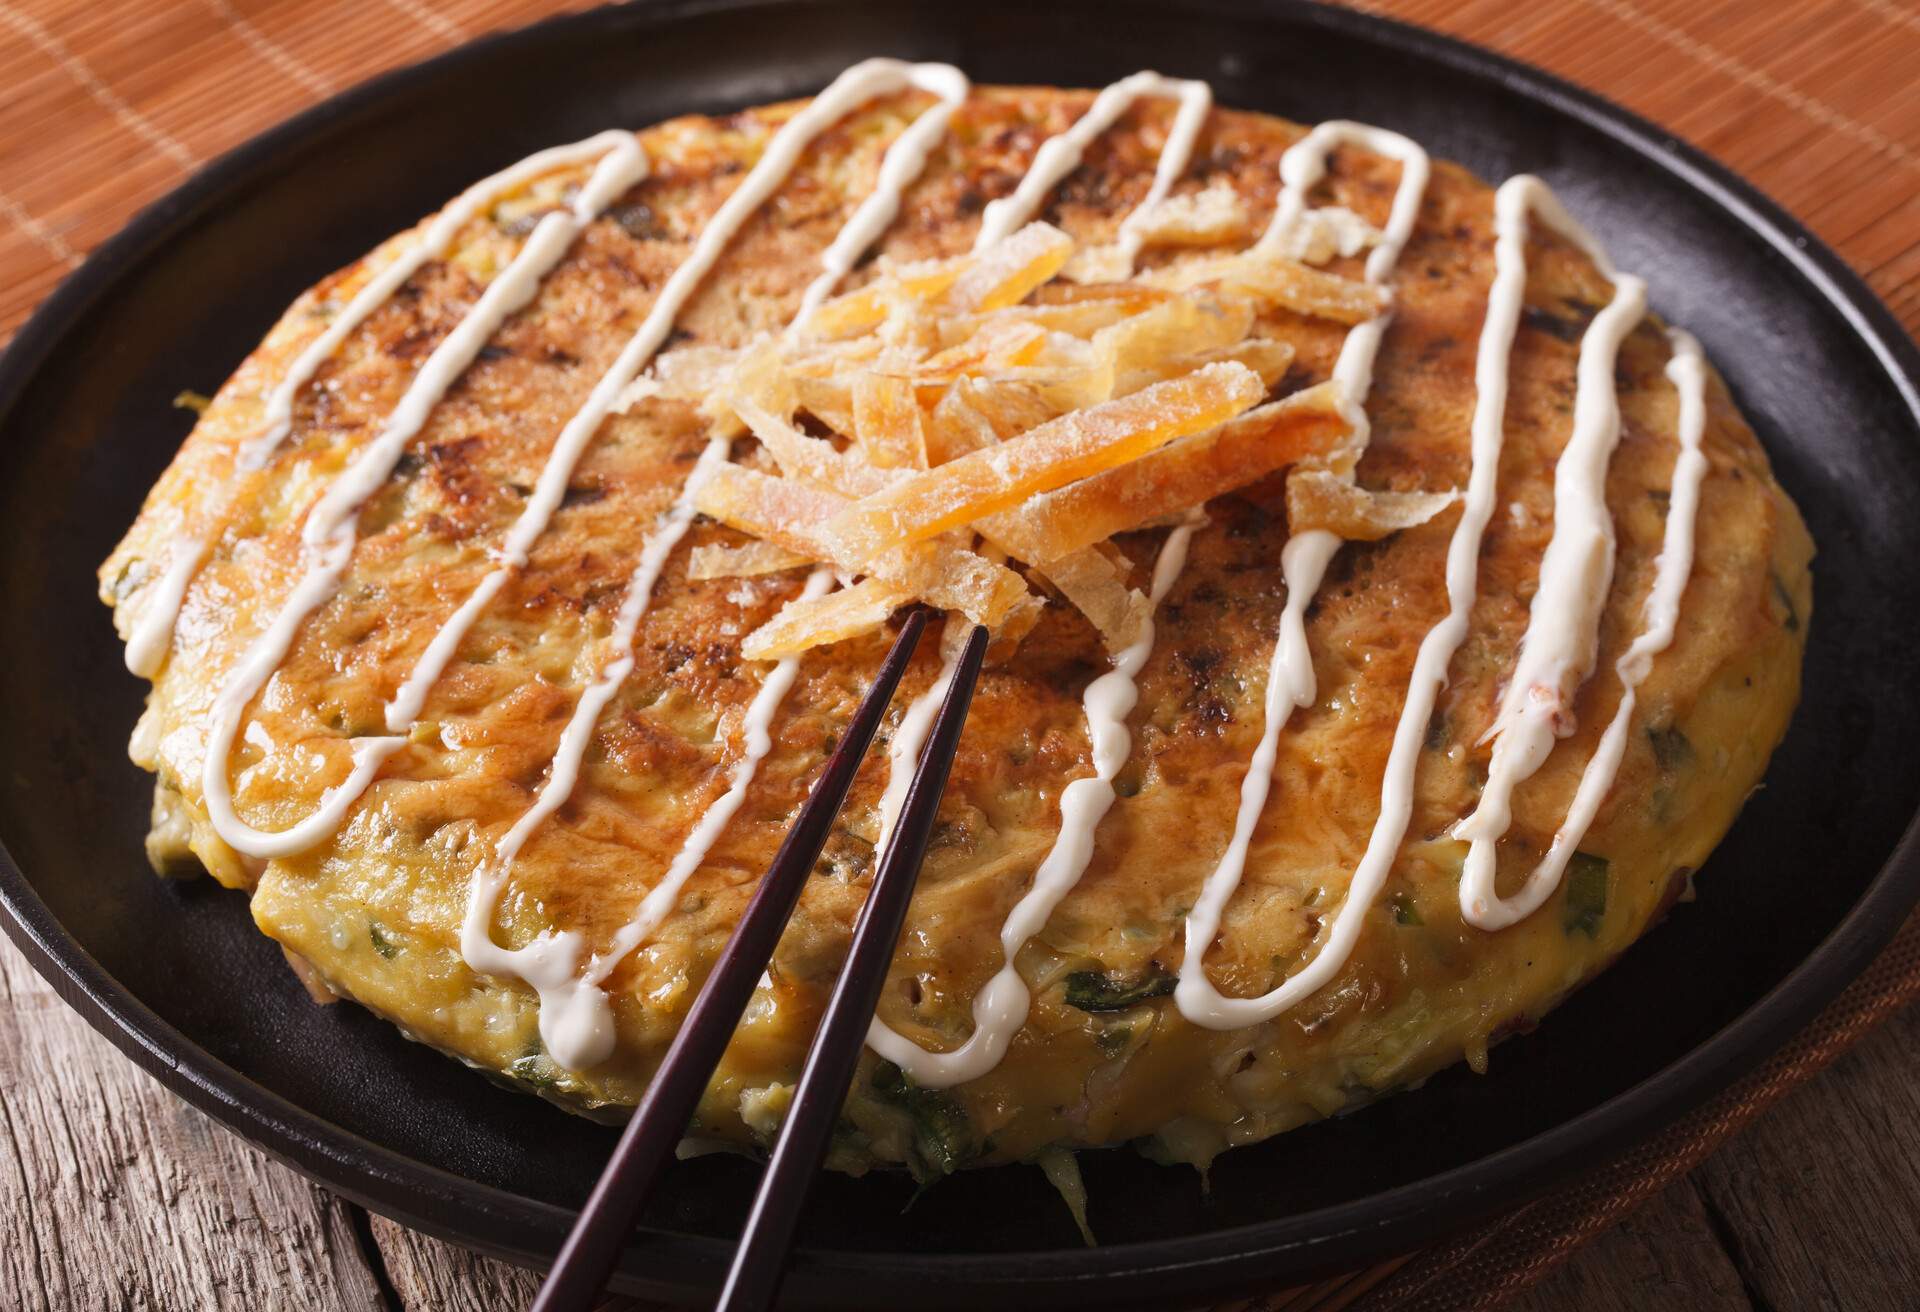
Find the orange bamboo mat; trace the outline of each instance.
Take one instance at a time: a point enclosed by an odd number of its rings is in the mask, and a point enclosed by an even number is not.
[[[205,161],[329,94],[472,37],[575,6],[528,0],[184,0],[155,6],[132,0],[0,0],[0,342],[89,251]],[[1912,331],[1920,327],[1920,11],[1920,0],[1657,0],[1387,0],[1358,7],[1434,27],[1553,70],[1662,124],[1759,183],[1860,270]],[[1346,1278],[1233,1305],[1234,1312],[1419,1312],[1496,1307],[1700,1160],[1786,1090],[1808,1078],[1920,990],[1920,922],[1916,922],[1848,993],[1756,1076],[1635,1152],[1544,1201],[1456,1241]]]
[[[200,164],[330,93],[477,35],[578,6],[541,0],[299,0],[0,0],[0,341],[87,252]],[[1697,144],[1760,184],[1862,271],[1912,330],[1920,327],[1920,34],[1920,0],[1558,0],[1517,6],[1507,0],[1359,0],[1357,7],[1428,25],[1550,69],[1601,92]]]

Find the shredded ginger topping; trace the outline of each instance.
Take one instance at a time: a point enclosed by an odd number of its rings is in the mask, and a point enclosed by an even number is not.
[[[956,259],[887,268],[867,286],[824,302],[785,333],[735,352],[662,359],[653,384],[669,395],[703,398],[717,423],[745,425],[769,460],[725,465],[697,491],[695,509],[750,536],[746,545],[705,549],[694,570],[708,579],[824,564],[849,585],[819,597],[796,599],[744,641],[749,659],[777,659],[874,630],[898,607],[916,600],[959,614],[1015,643],[1036,622],[1044,604],[1009,558],[1085,614],[1115,651],[1135,641],[1148,609],[1112,536],[1161,523],[1302,459],[1331,452],[1349,435],[1335,389],[1324,385],[1271,401],[1295,356],[1293,344],[1269,333],[1262,311],[1277,308],[1346,323],[1378,313],[1384,297],[1376,288],[1283,259],[1198,261],[1189,275],[1085,284],[1066,280],[1077,245],[1057,227],[1035,221],[987,247]]]

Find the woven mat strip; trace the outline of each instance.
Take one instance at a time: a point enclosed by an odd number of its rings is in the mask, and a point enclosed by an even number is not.
[[[1920,100],[1913,95],[1913,70],[1920,59],[1920,15],[1891,0],[1572,0],[1560,4],[1519,6],[1498,0],[1396,0],[1357,6],[1461,36],[1590,87],[1671,130],[1757,183],[1839,251],[1893,308],[1911,332],[1920,329]]]
[[[157,7],[130,0],[0,0],[0,343],[94,246],[211,158],[336,91],[474,37],[577,6],[525,0],[363,0],[349,8],[327,0],[188,0]],[[1920,64],[1920,14],[1893,0],[1579,0],[1515,7],[1508,0],[1392,0],[1355,6],[1458,35],[1585,84],[1674,131],[1758,183],[1858,268],[1912,331],[1920,328],[1920,107],[1910,71]],[[1338,1279],[1231,1305],[1235,1312],[1434,1312],[1497,1307],[1693,1166],[1784,1092],[1806,1080],[1920,991],[1920,924],[1909,924],[1893,947],[1810,1028],[1746,1082],[1643,1146],[1546,1199],[1447,1244]]]
[[[0,0],[0,270],[0,341],[82,256],[201,163],[331,92],[478,35],[575,6],[520,0],[362,0],[348,12],[327,0],[189,0],[161,7],[121,0]],[[1754,179],[1850,259],[1912,329],[1920,328],[1920,103],[1911,92],[1911,70],[1920,58],[1920,14],[1893,0],[1574,0],[1520,7],[1503,0],[1392,0],[1358,6],[1463,36],[1586,84],[1668,127]]]

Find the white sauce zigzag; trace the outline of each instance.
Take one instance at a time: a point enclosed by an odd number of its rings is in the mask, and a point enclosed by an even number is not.
[[[1523,179],[1531,209],[1587,255],[1616,288],[1611,302],[1594,320],[1581,340],[1573,429],[1555,469],[1553,531],[1541,563],[1528,622],[1501,706],[1486,737],[1494,740],[1488,778],[1475,811],[1455,826],[1454,836],[1471,841],[1461,886],[1461,905],[1468,922],[1490,929],[1504,927],[1537,907],[1558,883],[1558,869],[1544,864],[1513,904],[1502,903],[1493,892],[1495,844],[1510,826],[1513,790],[1541,768],[1557,740],[1575,731],[1574,699],[1597,662],[1600,618],[1612,580],[1616,546],[1612,518],[1605,501],[1606,473],[1621,430],[1613,376],[1620,346],[1646,313],[1646,282],[1617,272],[1602,250],[1539,182]]]
[[[667,871],[607,950],[579,968],[585,940],[575,930],[545,931],[518,949],[503,948],[492,939],[492,918],[515,857],[535,830],[565,802],[577,780],[578,768],[600,714],[632,670],[631,641],[659,570],[692,521],[692,498],[704,476],[725,459],[728,440],[716,437],[669,519],[648,544],[644,584],[629,589],[615,632],[615,646],[625,654],[605,668],[583,696],[565,730],[550,773],[535,802],[498,844],[493,858],[473,875],[462,928],[461,952],[470,968],[496,975],[517,977],[534,987],[540,999],[539,1025],[543,1043],[554,1062],[570,1069],[585,1069],[610,1056],[615,1039],[610,1001],[601,985],[614,966],[647,937],[672,908],[681,888],[740,805],[762,759],[771,748],[770,721],[798,675],[798,658],[785,658],[766,676],[743,722],[744,751],[731,768],[728,790],[707,809]],[[811,598],[824,594],[833,579],[830,570],[814,570],[801,596]]]
[[[645,173],[645,160],[631,134],[610,133],[618,167],[603,164],[577,200],[571,221],[551,214],[417,379],[379,439],[346,472],[310,516],[305,536],[314,560],[301,584],[220,695],[204,783],[215,828],[230,845],[252,857],[276,857],[303,851],[331,834],[405,736],[472,624],[520,568],[557,508],[578,458],[629,385],[660,348],[683,306],[737,233],[786,179],[811,141],[846,114],[878,96],[920,86],[938,99],[884,156],[878,185],[823,257],[824,272],[808,290],[802,313],[810,313],[886,226],[970,87],[963,74],[951,67],[872,59],[850,69],[777,132],[759,162],[720,208],[660,293],[646,319],[557,439],[526,507],[494,554],[499,562],[441,627],[385,710],[390,736],[354,739],[350,776],[324,794],[315,812],[289,830],[270,834],[245,825],[233,810],[225,763],[245,708],[284,658],[301,623],[331,594],[348,563],[354,540],[347,517],[380,485],[437,400],[507,315],[522,307],[583,225]],[[578,936],[547,935],[516,951],[492,945],[487,928],[513,854],[571,792],[596,719],[632,667],[630,642],[665,560],[691,523],[691,495],[727,454],[729,442],[716,436],[642,553],[616,623],[617,648],[627,654],[603,671],[578,702],[536,803],[504,837],[490,868],[473,879],[463,931],[463,954],[475,968],[522,976],[543,995],[542,1029],[576,1065],[598,1060],[604,1008],[588,996],[612,965],[651,930],[660,897],[651,896],[585,981],[574,980]],[[669,871],[667,883],[683,883],[739,803],[766,748],[766,726],[798,669],[791,661],[776,665],[748,713],[748,752],[736,769],[734,784],[709,812]],[[309,350],[317,367],[353,325]],[[446,230],[432,250],[444,249],[459,225],[437,221]],[[816,596],[831,579],[818,571],[806,590]],[[533,160],[499,178],[532,176]],[[276,443],[285,438],[285,423],[267,433]],[[557,151],[533,158],[550,169]],[[304,379],[297,366],[286,396]]]
[[[1238,879],[1212,878],[1188,921],[1187,949],[1174,999],[1185,1016],[1208,1028],[1233,1029],[1271,1019],[1331,981],[1350,955],[1371,904],[1388,876],[1410,819],[1421,740],[1472,612],[1480,541],[1494,509],[1512,347],[1525,294],[1527,217],[1530,210],[1579,247],[1614,284],[1617,294],[1582,335],[1574,428],[1555,473],[1556,519],[1513,687],[1498,733],[1514,733],[1511,759],[1493,774],[1505,781],[1499,793],[1488,783],[1498,828],[1475,837],[1461,891],[1463,915],[1481,928],[1498,929],[1537,909],[1551,893],[1617,772],[1636,688],[1656,654],[1670,642],[1691,557],[1694,514],[1705,463],[1698,446],[1704,417],[1698,344],[1678,333],[1669,374],[1682,390],[1681,460],[1646,632],[1623,656],[1618,666],[1626,692],[1600,749],[1588,764],[1570,816],[1519,898],[1503,903],[1492,892],[1493,840],[1506,828],[1512,784],[1538,769],[1554,738],[1572,732],[1571,699],[1591,669],[1613,562],[1613,532],[1604,497],[1607,466],[1620,434],[1613,373],[1622,342],[1645,315],[1645,283],[1620,273],[1538,179],[1523,174],[1506,182],[1496,195],[1496,272],[1476,359],[1477,402],[1472,425],[1472,466],[1463,515],[1448,546],[1449,613],[1422,641],[1385,768],[1379,814],[1344,901],[1319,951],[1307,966],[1260,998],[1221,996],[1204,973],[1204,955]]]
[[[235,459],[238,473],[262,470],[291,433],[293,405],[299,392],[357,328],[427,262],[444,254],[461,229],[496,199],[552,170],[632,146],[632,135],[615,129],[577,143],[544,150],[472,185],[439,212],[418,239],[381,270],[336,314],[326,329],[300,352],[266,400],[264,429],[241,446]],[[135,622],[125,653],[128,670],[143,677],[154,677],[166,657],[186,592],[211,543],[186,531],[185,524],[168,544],[167,563]]]
[[[1014,192],[987,205],[974,247],[981,250],[1003,239],[1030,220],[1051,191],[1082,163],[1087,147],[1113,127],[1135,102],[1145,97],[1171,97],[1179,103],[1175,118],[1159,155],[1149,193],[1120,222],[1114,253],[1117,265],[1110,273],[1120,280],[1130,275],[1144,242],[1143,223],[1186,170],[1199,134],[1212,107],[1211,87],[1204,82],[1169,78],[1144,70],[1103,88],[1087,111],[1067,129],[1043,142]]]
[[[1149,616],[1135,642],[1113,655],[1111,669],[1090,683],[1082,696],[1095,773],[1072,780],[1060,794],[1061,830],[1028,889],[1009,914],[1000,932],[1003,965],[974,998],[974,1031],[960,1048],[933,1054],[876,1018],[871,1022],[867,1044],[926,1088],[946,1088],[984,1074],[999,1064],[1030,1010],[1030,993],[1015,964],[1020,948],[1044,927],[1050,915],[1083,875],[1093,855],[1095,831],[1115,800],[1114,780],[1130,755],[1133,740],[1126,722],[1138,699],[1137,677],[1154,649],[1154,621]],[[1156,606],[1162,601],[1183,569],[1196,522],[1188,522],[1170,531],[1157,559],[1149,597]],[[918,749],[903,723],[891,749],[889,783],[876,850],[884,850],[900,805],[886,806],[897,780],[911,780],[911,762],[901,748],[904,739],[915,758]],[[950,666],[935,686],[950,682]],[[925,728],[913,737],[924,740]]]
[[[1708,468],[1702,445],[1705,422],[1705,364],[1698,342],[1684,330],[1670,329],[1673,353],[1665,372],[1679,393],[1678,455],[1674,469],[1662,549],[1656,563],[1654,583],[1644,604],[1645,628],[1614,665],[1623,690],[1614,715],[1584,770],[1573,800],[1546,853],[1513,897],[1501,900],[1493,890],[1495,837],[1474,837],[1464,869],[1459,895],[1464,919],[1483,929],[1498,930],[1538,910],[1559,884],[1567,864],[1592,823],[1620,767],[1639,685],[1651,670],[1652,658],[1667,648],[1676,636],[1680,602],[1691,571],[1701,485]]]
[[[687,299],[711,270],[736,233],[787,176],[810,140],[851,109],[873,98],[927,81],[942,99],[921,116],[883,160],[878,190],[856,211],[822,260],[827,269],[806,293],[832,289],[896,213],[901,193],[919,174],[937,137],[921,130],[929,124],[941,130],[966,93],[966,78],[947,66],[909,66],[890,61],[870,61],[853,69],[815,102],[824,112],[810,118],[811,108],[784,127],[755,169],[714,216],[686,260],[671,275],[643,324],[579,411],[568,421],[543,468],[525,509],[495,554],[499,564],[442,627],[386,709],[388,731],[401,734],[420,715],[428,695],[477,618],[514,573],[525,567],[530,549],[562,502],[573,471],[586,447],[636,377],[663,344]]]
[[[1229,1028],[1269,1017],[1320,986],[1338,970],[1357,935],[1366,900],[1351,892],[1321,954],[1312,965],[1262,999],[1227,998],[1214,988],[1204,972],[1204,955],[1218,932],[1220,917],[1242,877],[1255,830],[1269,794],[1280,734],[1293,710],[1313,704],[1317,689],[1305,632],[1304,616],[1341,541],[1331,532],[1312,530],[1292,536],[1281,552],[1287,595],[1263,706],[1263,732],[1243,781],[1233,836],[1185,923],[1185,953],[1175,994],[1176,1005],[1190,1021],[1212,1028]],[[1324,175],[1328,156],[1337,145],[1355,145],[1398,160],[1402,170],[1387,226],[1365,265],[1368,282],[1385,284],[1415,226],[1431,168],[1425,150],[1405,136],[1365,125],[1337,120],[1319,125],[1287,151],[1281,162],[1283,188],[1271,225],[1255,249],[1284,251],[1305,211],[1307,193]],[[1379,347],[1391,316],[1391,309],[1349,330],[1332,375],[1342,390],[1343,413],[1363,449],[1371,430],[1365,404]]]
[[[201,779],[209,817],[220,837],[238,852],[262,859],[302,852],[333,832],[380,765],[406,742],[405,737],[368,737],[352,741],[354,768],[347,781],[328,791],[312,815],[287,830],[271,834],[247,824],[235,813],[228,779],[229,757],[246,709],[287,655],[302,623],[334,594],[356,544],[358,510],[384,483],[433,408],[505,320],[531,302],[544,276],[562,257],[580,231],[645,173],[646,161],[635,140],[628,135],[602,159],[570,210],[546,214],[509,265],[489,284],[478,301],[430,355],[377,437],[356,456],[311,510],[301,532],[306,571],[272,622],[249,648],[216,697]]]
[[[972,84],[957,68],[939,63],[896,67],[892,61],[876,61],[885,75],[876,85],[899,81],[894,90],[909,84],[936,96],[936,103],[918,116],[884,154],[874,190],[865,198],[821,258],[822,271],[807,288],[790,329],[800,329],[854,267],[870,246],[894,223],[907,188],[922,174],[934,148],[944,139],[953,113],[967,101]]]
[[[1138,696],[1135,678],[1152,650],[1153,625],[1149,620],[1137,642],[1113,658],[1114,668],[1091,685],[1084,696],[1089,732],[1094,744],[1095,774],[1069,784],[1062,794],[1062,830],[1027,891],[1002,928],[1003,966],[974,1000],[975,1031],[960,1049],[932,1054],[876,1017],[872,1020],[867,1043],[923,1086],[944,1088],[974,1078],[996,1066],[1028,1014],[1031,996],[1013,964],[1020,946],[1042,927],[1055,906],[1078,881],[1091,857],[1093,833],[1113,801],[1112,779],[1124,764],[1132,742],[1124,721]],[[1106,87],[1074,125],[1043,142],[1014,192],[986,206],[973,249],[984,250],[1028,222],[1058,183],[1081,164],[1086,149],[1141,97],[1174,97],[1180,105],[1156,165],[1155,179],[1146,197],[1121,220],[1116,250],[1128,277],[1141,246],[1140,225],[1186,170],[1212,103],[1210,86],[1143,71]],[[955,645],[931,686],[911,703],[889,745],[888,782],[881,801],[877,850],[883,850],[904,800],[914,766],[956,670],[959,648]],[[1156,563],[1152,600],[1157,604],[1183,568],[1193,525],[1175,528]]]
[[[575,974],[583,944],[573,931],[546,932],[524,947],[510,951],[491,942],[489,925],[512,860],[532,830],[570,796],[597,719],[632,668],[631,642],[666,557],[691,523],[693,496],[730,450],[730,440],[716,433],[666,520],[656,529],[657,559],[644,560],[629,582],[613,647],[624,654],[602,672],[569,719],[537,803],[503,840],[488,868],[473,877],[462,939],[468,964],[493,974],[518,975],[541,994],[541,1037],[554,1061],[573,1070],[591,1066],[611,1052],[614,1039],[611,1009],[601,985],[617,963],[651,934],[741,801],[768,746],[767,727],[797,675],[797,658],[780,661],[764,680],[744,723],[748,751],[735,765],[729,789],[698,822],[667,871],[607,949]],[[810,143],[842,117],[878,96],[921,85],[942,102],[919,117],[883,159],[879,185],[887,195],[859,206],[823,259],[828,292],[897,211],[902,192],[918,176],[937,137],[921,126],[930,120],[942,129],[969,90],[963,74],[947,65],[907,65],[894,60],[869,60],[848,70],[776,133],[765,153],[704,230],[693,251],[666,284],[647,321],[593,395],[600,407],[590,423],[596,429],[664,339],[680,309],[740,228],[787,178]],[[831,582],[830,572],[815,571],[803,596],[819,596]],[[855,248],[847,233],[867,240]]]

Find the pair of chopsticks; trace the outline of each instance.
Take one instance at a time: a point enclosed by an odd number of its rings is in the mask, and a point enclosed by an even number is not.
[[[927,607],[914,606],[687,1016],[533,1303],[533,1312],[584,1312],[595,1304],[665,1163],[671,1158],[781,936],[889,703],[930,619]],[[970,634],[854,929],[849,954],[813,1043],[716,1306],[726,1312],[768,1307],[778,1292],[800,1208],[823,1160],[884,984],[931,833],[988,642],[987,629],[976,626]]]

